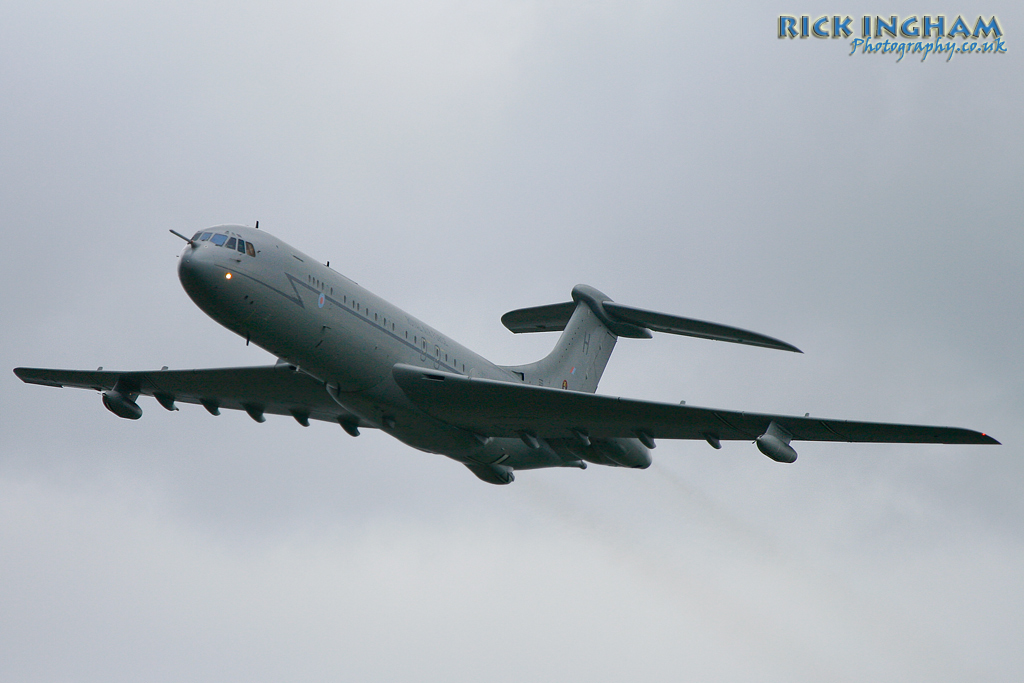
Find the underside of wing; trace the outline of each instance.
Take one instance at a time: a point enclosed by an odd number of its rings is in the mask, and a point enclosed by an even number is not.
[[[540,438],[561,439],[584,433],[591,438],[705,439],[714,443],[721,440],[753,440],[769,431],[773,423],[783,428],[792,440],[846,442],[978,444],[996,444],[996,440],[982,433],[960,428],[863,422],[740,412],[636,400],[513,383],[473,378],[404,365],[396,365],[393,370],[395,380],[410,399],[425,412],[448,423],[484,436],[521,437],[524,433]]]
[[[186,370],[132,371],[90,371],[24,368],[15,368],[15,374],[25,382],[47,386],[83,388],[106,392],[117,390],[123,393],[153,396],[166,408],[173,409],[177,402],[202,405],[215,414],[221,409],[243,410],[259,421],[264,413],[294,416],[302,424],[311,419],[341,423],[347,427],[368,426],[346,411],[332,399],[320,381],[284,363],[273,366],[264,366]]]

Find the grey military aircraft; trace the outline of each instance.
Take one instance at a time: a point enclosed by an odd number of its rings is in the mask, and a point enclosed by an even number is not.
[[[363,428],[378,428],[412,447],[459,461],[486,483],[509,484],[517,470],[557,467],[586,468],[587,463],[634,468],[648,468],[656,439],[702,439],[716,449],[726,440],[749,440],[774,461],[790,463],[798,458],[791,441],[977,444],[999,443],[985,434],[961,428],[877,423],[741,412],[619,398],[594,393],[618,338],[648,338],[655,331],[800,353],[796,347],[768,336],[728,326],[649,311],[616,303],[594,288],[580,284],[571,291],[572,301],[510,311],[501,320],[514,333],[561,331],[554,349],[543,360],[520,366],[497,366],[336,272],[256,227],[220,226],[186,237],[178,268],[180,282],[193,301],[215,321],[279,358],[275,365],[213,369],[138,371],[88,371],[18,368],[13,372],[25,382],[47,386],[89,388],[101,392],[103,405],[120,417],[137,420],[143,413],[136,398],[150,395],[167,410],[177,410],[177,403],[199,404],[215,416],[223,409],[243,410],[258,423],[268,414],[289,415],[305,427],[311,419],[337,423],[353,437]]]

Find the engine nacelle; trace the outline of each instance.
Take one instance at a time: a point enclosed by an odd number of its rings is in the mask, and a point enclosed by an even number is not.
[[[758,448],[762,453],[776,462],[789,463],[795,462],[797,458],[797,453],[792,447],[785,443],[778,437],[772,434],[767,433],[756,438],[756,444]]]
[[[512,483],[515,478],[512,468],[501,464],[465,463],[467,468],[476,476],[483,481],[489,483],[497,485],[504,485]]]
[[[640,469],[646,469],[652,464],[652,460],[649,449],[635,439],[623,438],[611,438],[604,440],[594,440],[592,447],[609,460],[615,464],[624,467]]]
[[[140,418],[143,413],[142,409],[136,402],[115,389],[102,393],[102,401],[105,407],[116,415],[123,418],[135,420]]]

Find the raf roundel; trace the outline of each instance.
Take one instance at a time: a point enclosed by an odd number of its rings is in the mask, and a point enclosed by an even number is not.
[[[319,297],[318,298],[318,307],[322,309],[325,303],[325,297],[324,293],[320,293]]]

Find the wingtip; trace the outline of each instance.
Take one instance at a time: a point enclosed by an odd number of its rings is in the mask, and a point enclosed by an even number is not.
[[[803,354],[803,351],[795,346],[781,340],[773,339],[771,344],[762,344],[762,346],[773,349],[786,351]]]

